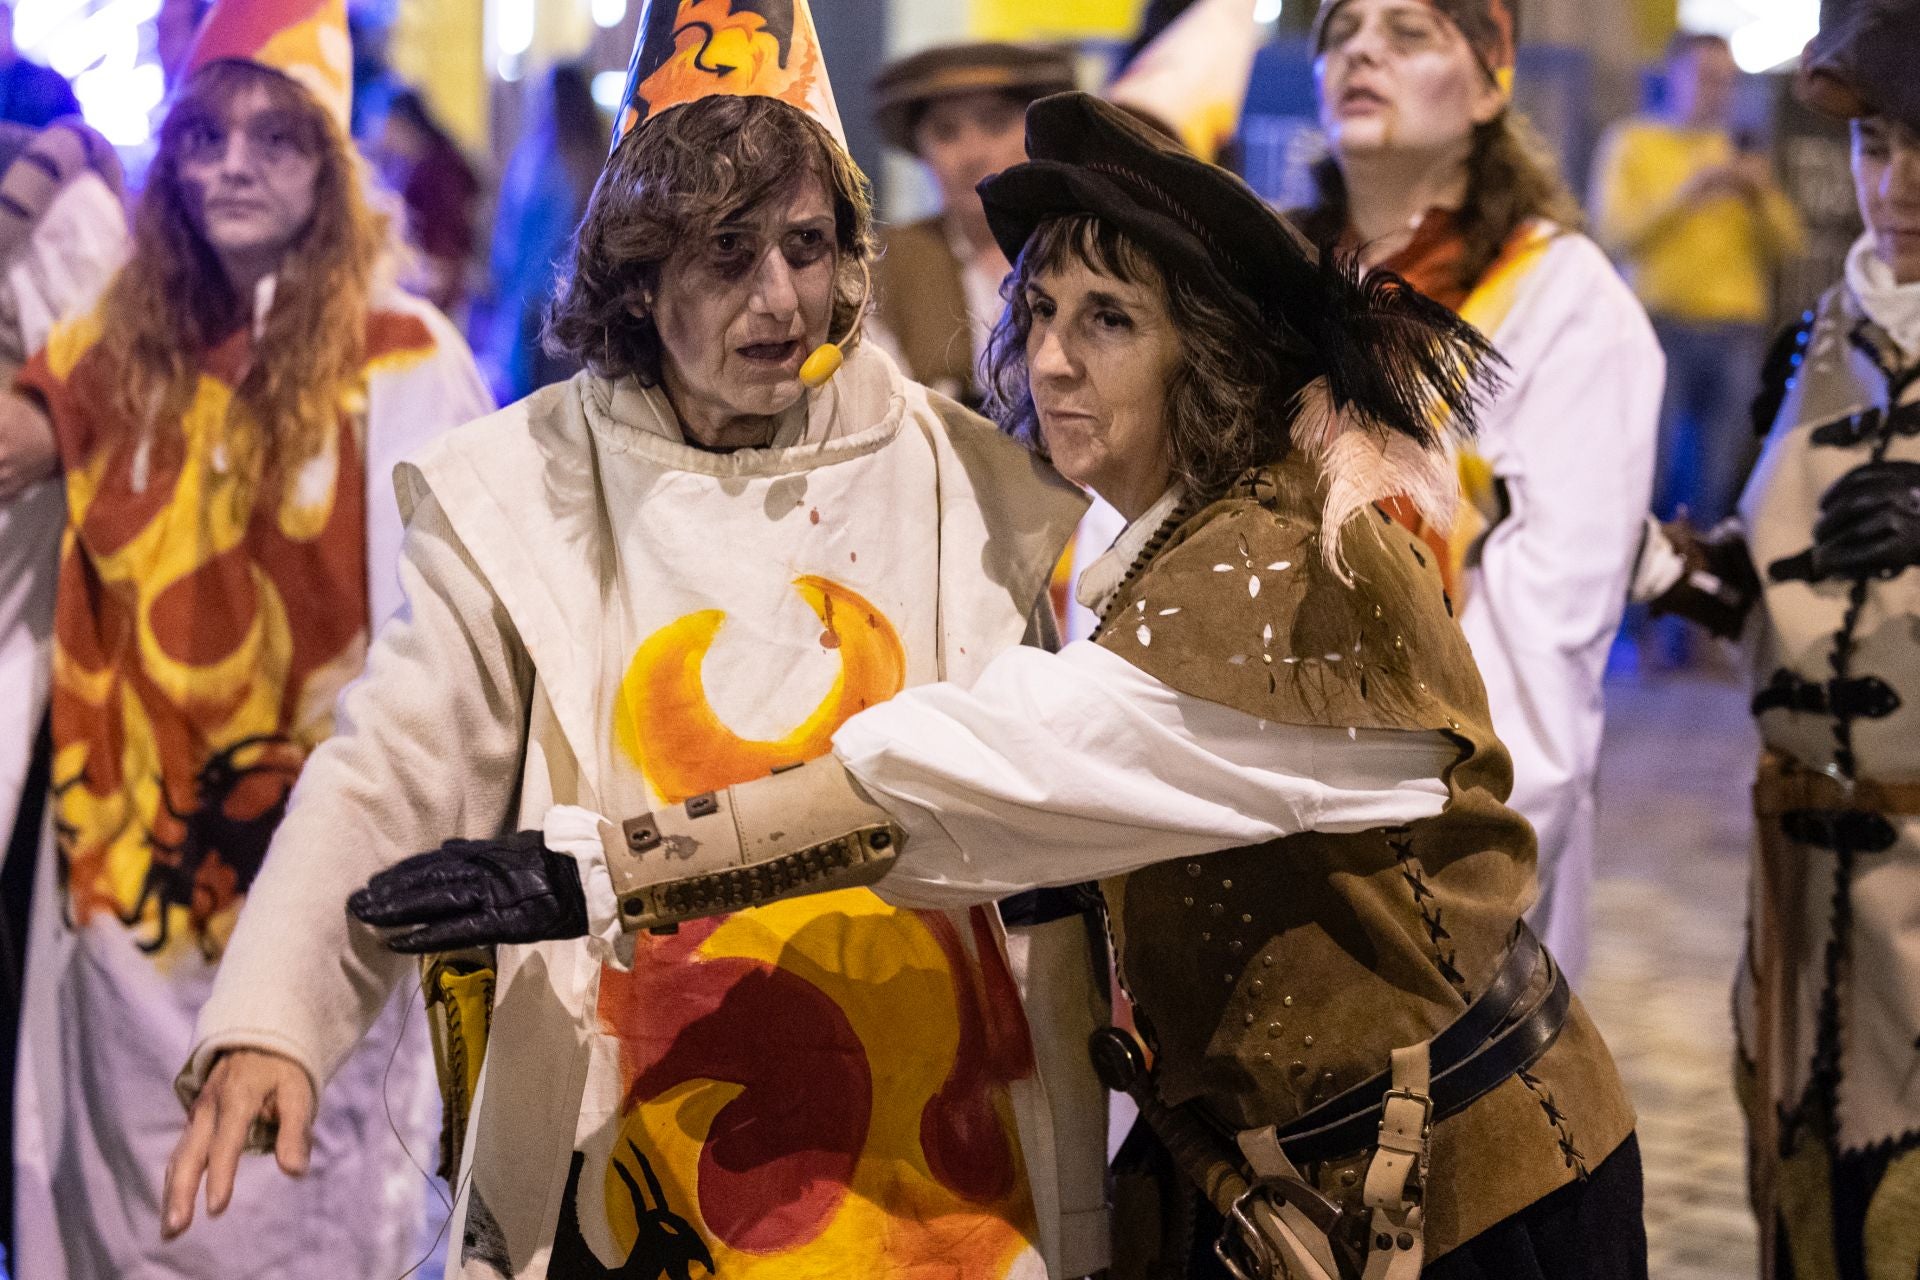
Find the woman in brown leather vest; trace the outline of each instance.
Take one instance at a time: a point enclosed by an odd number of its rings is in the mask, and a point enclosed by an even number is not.
[[[892,901],[941,905],[1097,878],[1119,962],[1155,1063],[1142,1075],[1139,1047],[1109,1032],[1095,1038],[1110,1082],[1134,1094],[1148,1120],[1130,1146],[1164,1174],[1151,1202],[1120,1206],[1114,1275],[1345,1277],[1645,1277],[1639,1160],[1631,1110],[1604,1044],[1521,917],[1534,892],[1534,837],[1505,801],[1512,771],[1432,557],[1377,504],[1401,494],[1444,522],[1456,498],[1441,433],[1466,429],[1498,362],[1471,330],[1388,275],[1362,284],[1325,262],[1234,177],[1165,146],[1111,106],[1063,93],[1029,110],[1029,161],[982,184],[992,228],[1016,266],[990,363],[1003,424],[1128,516],[1129,527],[1082,588],[1104,625],[1093,642],[1001,654],[974,684],[916,687],[847,721],[830,756],[655,813],[598,818],[588,839],[451,844],[378,876],[350,907],[402,949],[593,934],[617,954],[632,932],[832,886],[866,882]]]

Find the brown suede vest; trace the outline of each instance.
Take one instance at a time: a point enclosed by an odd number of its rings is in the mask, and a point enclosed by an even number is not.
[[[1319,527],[1325,486],[1315,465],[1297,454],[1284,464],[1250,473],[1225,497],[1184,522],[1115,602],[1097,642],[1176,690],[1276,723],[1319,727],[1440,731],[1460,747],[1442,813],[1404,827],[1340,834],[1308,832],[1264,844],[1154,866],[1104,884],[1124,976],[1154,1043],[1158,1086],[1168,1103],[1194,1103],[1231,1129],[1287,1122],[1387,1066],[1391,1049],[1428,1039],[1454,1020],[1488,984],[1535,889],[1533,832],[1504,802],[1513,782],[1509,757],[1491,730],[1484,689],[1428,551],[1373,506],[1347,521],[1339,548],[1351,585],[1324,562]],[[1436,1257],[1595,1167],[1632,1132],[1633,1113],[1604,1044],[1576,999],[1556,1044],[1532,1067],[1436,1126],[1426,1201],[1429,1258]],[[1357,1203],[1370,1151],[1307,1172],[1330,1194]]]
[[[906,362],[909,377],[971,407],[980,403],[974,372],[971,331],[960,264],[954,258],[940,217],[888,229],[884,234],[884,250],[875,268],[876,305],[880,319],[898,342]]]

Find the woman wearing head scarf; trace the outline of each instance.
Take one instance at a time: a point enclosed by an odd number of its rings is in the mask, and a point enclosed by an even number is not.
[[[1448,540],[1433,538],[1489,695],[1495,727],[1514,757],[1513,806],[1533,824],[1539,838],[1541,895],[1529,918],[1573,975],[1584,967],[1595,832],[1595,778],[1603,720],[1602,677],[1622,610],[1651,482],[1665,362],[1643,310],[1595,244],[1579,233],[1579,210],[1511,102],[1515,53],[1513,12],[1506,0],[1331,0],[1316,17],[1316,90],[1333,154],[1317,173],[1322,196],[1302,223],[1316,242],[1352,251],[1368,267],[1392,270],[1481,329],[1508,361],[1505,389],[1485,408],[1479,440],[1460,460],[1466,503]]]
[[[1125,1272],[1223,1275],[1214,1242],[1241,1272],[1266,1276],[1645,1276],[1638,1155],[1630,1109],[1605,1047],[1550,957],[1519,921],[1533,893],[1533,835],[1505,801],[1511,770],[1432,554],[1378,505],[1399,494],[1444,523],[1455,495],[1441,433],[1469,425],[1491,356],[1471,330],[1385,273],[1363,286],[1318,255],[1235,178],[1161,142],[1119,109],[1069,93],[1030,108],[1029,161],[986,182],[982,196],[1015,273],[990,362],[1003,421],[1128,517],[1127,531],[1081,586],[1102,630],[1058,653],[1004,651],[973,680],[914,688],[845,722],[828,757],[648,813],[554,812],[542,832],[494,843],[455,842],[377,875],[351,908],[403,951],[489,939],[593,936],[616,957],[645,929],[850,882],[916,905],[979,902],[1030,887],[1099,878],[1123,975],[1155,1057],[1150,1078],[1137,1073],[1138,1047],[1105,1035],[1112,1083],[1133,1093],[1189,1183],[1167,1179],[1157,1200],[1115,1215],[1136,1232],[1162,1223],[1166,1239],[1115,1250]]]
[[[1780,343],[1758,409],[1771,426],[1734,520],[1704,536],[1670,526],[1680,556],[1657,538],[1644,573],[1653,602],[1747,643],[1762,754],[1755,790],[1757,835],[1747,956],[1735,993],[1743,1096],[1748,1108],[1753,1192],[1768,1274],[1818,1280],[1904,1274],[1920,1255],[1920,1099],[1913,1084],[1920,1069],[1920,755],[1913,708],[1920,703],[1920,653],[1913,622],[1920,609],[1920,120],[1920,94],[1910,68],[1920,45],[1920,13],[1907,3],[1829,4],[1798,83],[1810,105],[1851,122],[1853,175],[1865,232],[1846,260],[1844,276]]]

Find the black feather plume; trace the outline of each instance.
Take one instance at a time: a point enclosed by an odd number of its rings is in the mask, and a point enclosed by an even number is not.
[[[1322,360],[1334,407],[1434,448],[1445,434],[1473,435],[1481,407],[1504,386],[1500,371],[1506,364],[1481,332],[1448,308],[1424,296],[1393,272],[1376,269],[1362,281],[1352,260],[1327,253],[1321,257],[1317,281],[1324,305],[1306,310],[1305,336]]]

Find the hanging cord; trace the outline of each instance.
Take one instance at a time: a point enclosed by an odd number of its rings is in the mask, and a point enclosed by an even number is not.
[[[472,1173],[461,1175],[458,1183],[451,1187],[453,1194],[450,1200],[441,1179],[428,1171],[414,1155],[393,1114],[390,1084],[393,1069],[405,1040],[405,1036],[414,1006],[424,1006],[427,994],[423,976],[413,989],[412,998],[406,1001],[401,1023],[382,1074],[381,1099],[388,1127],[411,1165],[440,1201],[445,1212],[425,1253],[395,1280],[411,1280],[433,1257],[443,1238],[448,1238],[458,1201]],[[454,1247],[449,1238],[448,1248]]]

